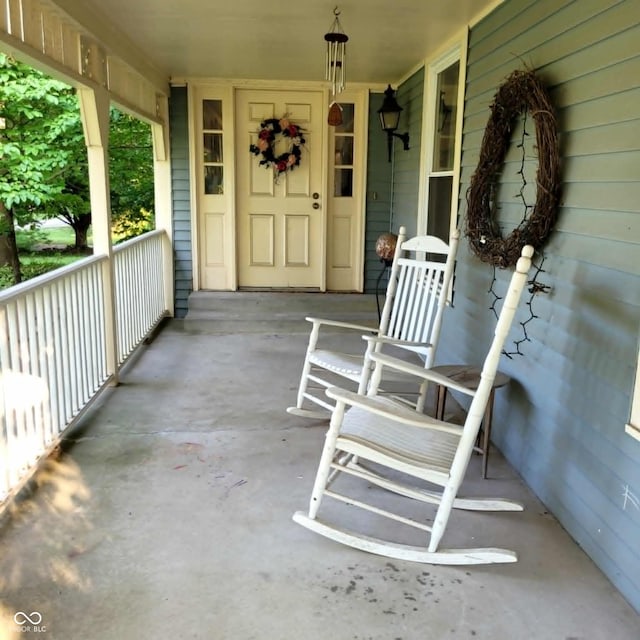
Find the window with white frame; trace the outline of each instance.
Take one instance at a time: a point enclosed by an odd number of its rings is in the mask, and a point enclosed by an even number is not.
[[[220,195],[224,193],[224,174],[223,151],[222,100],[203,99],[202,104],[202,134],[203,156],[203,181],[204,193],[208,195]]]
[[[421,203],[418,224],[419,232],[437,236],[447,243],[457,224],[458,195],[460,172],[460,158],[462,131],[462,115],[464,100],[464,84],[466,61],[466,34],[458,44],[428,64],[425,75],[425,106],[423,124],[423,147],[425,151],[422,159],[421,180]]]

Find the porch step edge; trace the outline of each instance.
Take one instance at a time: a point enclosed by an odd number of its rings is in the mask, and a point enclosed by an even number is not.
[[[195,292],[190,295],[188,312],[184,319],[184,328],[190,331],[223,332],[292,331],[297,333],[309,331],[310,324],[304,319],[308,316],[327,318],[360,324],[374,328],[378,325],[378,319],[375,296],[366,294],[335,294],[284,292]]]
[[[296,292],[225,292],[197,291],[190,294],[188,299],[189,309],[208,309],[215,310],[232,306],[241,308],[250,307],[260,308],[287,309],[297,308],[303,312],[307,309],[312,310],[325,309],[329,312],[333,310],[338,311],[348,308],[350,312],[376,313],[376,305],[375,296],[371,294],[304,293]]]

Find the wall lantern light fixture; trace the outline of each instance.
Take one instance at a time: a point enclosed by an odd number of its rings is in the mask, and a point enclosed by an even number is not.
[[[379,116],[382,129],[387,133],[388,141],[388,152],[389,162],[391,161],[392,153],[392,144],[394,136],[402,140],[404,145],[404,151],[409,150],[409,132],[401,134],[395,132],[399,124],[400,114],[403,109],[398,104],[395,98],[395,92],[389,84],[384,93],[385,96],[382,105],[378,111]]]

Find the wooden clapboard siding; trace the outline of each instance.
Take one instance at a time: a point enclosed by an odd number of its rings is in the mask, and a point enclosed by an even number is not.
[[[605,60],[611,60],[617,44],[608,41],[612,35],[621,33],[630,24],[634,24],[633,15],[637,10],[633,3],[626,0],[607,1],[603,0],[581,0],[578,12],[575,1],[560,3],[553,0],[542,0],[529,3],[513,20],[509,20],[509,32],[482,33],[480,24],[473,29],[477,40],[469,50],[468,65],[476,67],[478,91],[489,89],[491,77],[496,71],[518,62],[525,64],[533,63],[539,67],[562,60],[568,76],[574,68],[582,75],[589,65],[575,65],[574,57],[588,56],[597,67]],[[500,7],[490,18],[499,20]],[[599,53],[600,48],[606,49],[604,59]],[[497,50],[502,52],[498,58],[493,55]]]
[[[394,138],[393,163],[388,162],[387,137],[379,127],[378,111],[383,101],[383,94],[373,94],[370,100],[369,129],[365,264],[365,292],[371,293],[375,291],[377,280],[383,267],[375,251],[375,242],[381,233],[390,231],[397,233],[401,225],[406,226],[408,236],[415,235],[417,226],[419,179],[420,141],[421,134],[424,70],[422,67],[397,89],[396,98],[402,109],[398,133],[410,132],[410,149],[405,152],[401,141]],[[382,290],[386,287],[386,277],[379,283]],[[390,176],[393,166],[393,182]],[[375,192],[376,199],[371,198]]]
[[[392,224],[391,215],[391,166],[387,157],[386,137],[380,129],[377,111],[382,103],[383,94],[374,93],[370,95],[369,106],[369,122],[368,143],[366,209],[365,244],[364,289],[365,293],[375,293],[376,283],[383,266],[375,251],[376,241],[380,234],[391,231],[397,233],[397,226]],[[380,283],[382,288],[386,288],[386,279]]]
[[[640,444],[625,434],[636,364],[640,310],[640,43],[640,12],[636,1],[584,0],[558,3],[554,0],[507,0],[470,30],[459,211],[463,222],[467,212],[465,194],[476,166],[491,101],[499,85],[515,68],[535,67],[549,88],[557,112],[562,156],[562,199],[557,222],[546,246],[539,281],[550,286],[550,291],[531,298],[531,311],[537,316],[525,326],[530,341],[520,345],[523,356],[502,357],[500,368],[514,379],[510,386],[496,394],[493,440],[557,518],[636,609],[640,611],[640,509],[629,496],[640,497]],[[476,362],[482,357],[493,320],[489,290],[494,270],[472,255],[463,241],[457,265],[455,307],[447,309],[437,361]],[[519,185],[514,179],[517,156],[511,147],[507,155],[497,220],[507,233],[523,217],[511,192]],[[527,305],[520,309],[506,348],[513,350],[513,341],[523,338],[522,324],[529,316]],[[495,288],[499,295],[508,275],[498,270]]]
[[[420,144],[422,128],[422,119],[424,80],[424,68],[421,68],[403,83],[398,89],[396,96],[399,105],[403,108],[397,133],[409,132],[410,138],[410,149],[406,152],[400,139],[394,138],[393,215],[393,224],[396,229],[401,225],[406,225],[408,237],[416,235],[419,189],[419,178]]]
[[[175,263],[174,269],[175,295],[175,316],[179,318],[184,317],[188,310],[188,297],[193,288],[191,232],[188,126],[187,91],[185,87],[173,87],[171,91],[170,102],[172,195],[174,238],[173,244]]]

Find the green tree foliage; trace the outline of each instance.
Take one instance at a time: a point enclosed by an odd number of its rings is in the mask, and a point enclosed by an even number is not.
[[[152,146],[150,125],[112,107],[110,115],[109,152],[110,191],[113,233],[122,239],[134,237],[154,227],[154,191]],[[86,148],[80,127],[80,135],[69,148],[71,161],[65,168],[63,190],[51,203],[48,213],[63,220],[75,230],[75,249],[84,251],[87,247],[87,235],[91,221],[90,200]],[[78,119],[78,127],[82,126]]]
[[[78,102],[74,89],[0,53],[0,265],[12,265],[15,283],[21,279],[13,224],[24,226],[46,218],[59,217],[74,229],[76,250],[87,249],[87,236],[91,221],[87,156]],[[151,134],[149,125],[113,108],[110,115],[110,139],[109,150],[111,201],[113,221],[121,236],[131,237],[153,227],[154,190]]]
[[[77,102],[70,87],[46,76],[0,52],[0,265],[11,265],[16,283],[21,279],[14,229],[15,222],[24,226],[33,220],[36,209],[44,206],[61,193],[64,185],[61,174],[70,157],[65,145],[59,144],[74,127],[77,111]]]
[[[113,231],[123,239],[133,237],[154,228],[154,185],[151,129],[148,124],[112,108],[110,115],[109,161],[110,173],[110,190]]]
[[[1,164],[0,198],[7,209],[13,209],[16,205],[25,204],[41,205],[60,193],[64,184],[59,176],[69,160],[68,144],[59,144],[64,140],[77,137],[78,110],[77,101],[72,88],[0,53],[0,112],[5,124],[1,132]]]

